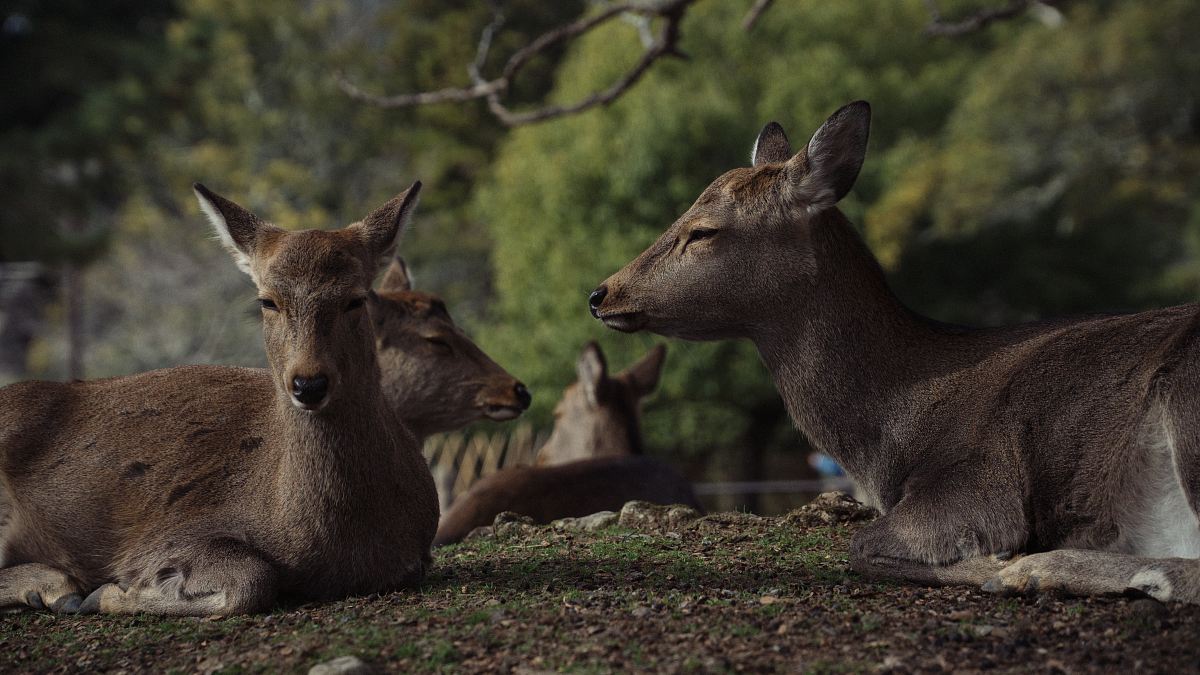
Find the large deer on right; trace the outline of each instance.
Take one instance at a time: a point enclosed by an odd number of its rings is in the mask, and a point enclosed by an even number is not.
[[[851,566],[861,574],[933,584],[973,584],[998,593],[1054,589],[1085,595],[1140,591],[1159,599],[1200,603],[1200,309],[1196,304],[1131,314],[1062,319],[1002,328],[973,329],[939,323],[908,310],[890,291],[877,261],[836,205],[851,190],[865,157],[870,119],[869,104],[857,101],[835,112],[795,154],[779,124],[767,124],[755,142],[751,167],[731,170],[716,180],[652,246],[595,290],[589,300],[590,311],[609,327],[628,332],[643,330],[693,340],[748,338],[757,346],[796,424],[815,446],[841,463],[885,514],[852,538]]]

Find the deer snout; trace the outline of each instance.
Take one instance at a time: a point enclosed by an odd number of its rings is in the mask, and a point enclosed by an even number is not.
[[[590,312],[594,318],[600,318],[599,314],[599,310],[604,300],[608,293],[608,289],[606,285],[602,285],[590,293],[588,300],[588,304]]]
[[[301,408],[311,411],[317,410],[326,402],[329,391],[329,378],[321,373],[310,377],[297,376],[292,379],[292,388],[291,393],[294,400]]]
[[[514,391],[521,410],[526,410],[530,407],[532,400],[532,395],[523,383],[519,382],[515,384]]]

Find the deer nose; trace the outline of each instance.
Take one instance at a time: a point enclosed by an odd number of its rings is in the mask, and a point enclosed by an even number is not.
[[[292,393],[295,399],[305,406],[314,406],[322,402],[327,397],[329,381],[325,375],[317,375],[311,378],[301,377],[294,377],[292,385]]]
[[[591,314],[596,318],[599,318],[599,309],[605,298],[607,296],[608,290],[606,286],[600,286],[591,293],[588,299],[588,303]]]
[[[526,410],[530,407],[532,400],[532,396],[531,394],[523,383],[517,383],[514,388],[515,394],[522,410]]]

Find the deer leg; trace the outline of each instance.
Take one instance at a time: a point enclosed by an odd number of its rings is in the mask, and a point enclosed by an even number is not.
[[[1115,595],[1133,591],[1140,592],[1162,601],[1170,600],[1200,605],[1200,560],[1181,558],[1155,559],[1095,550],[1060,549],[1025,556],[1007,565],[983,585],[983,590],[1004,595],[1050,590],[1076,595]]]
[[[36,609],[50,609],[56,612],[74,612],[80,607],[82,600],[82,589],[65,573],[47,565],[36,563],[28,563],[0,569],[0,607],[27,605]]]
[[[126,588],[111,583],[94,590],[83,602],[79,611],[83,613],[147,613],[176,616],[231,615],[264,611],[270,608],[276,599],[277,573],[265,559],[244,542],[226,538],[217,538],[185,557],[177,555],[145,578],[137,580]]]
[[[957,585],[979,586],[993,577],[1007,563],[1008,554],[979,555],[975,546],[970,546],[967,551],[956,552],[954,542],[947,542],[947,546],[939,547],[930,542],[903,536],[902,532],[909,528],[898,527],[893,513],[880,518],[855,534],[851,546],[850,567],[856,572],[870,578],[899,580],[936,586]]]

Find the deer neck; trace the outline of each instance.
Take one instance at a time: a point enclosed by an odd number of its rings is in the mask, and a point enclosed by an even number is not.
[[[285,393],[279,392],[276,398],[276,416],[282,431],[281,457],[276,468],[277,496],[286,510],[294,506],[303,514],[320,505],[344,505],[365,488],[391,475],[389,470],[398,451],[397,442],[402,432],[401,424],[384,402],[378,366],[373,362],[363,372],[347,374],[343,381],[347,383],[325,409],[315,414],[297,409]]]
[[[903,459],[885,451],[884,423],[895,401],[901,400],[920,377],[936,337],[929,323],[903,306],[887,286],[881,268],[850,223],[834,208],[810,224],[811,244],[817,264],[817,271],[788,281],[794,290],[788,305],[770,308],[770,322],[759,327],[752,337],[794,422],[816,448],[834,458],[875,497],[886,488],[887,476],[903,474]]]

